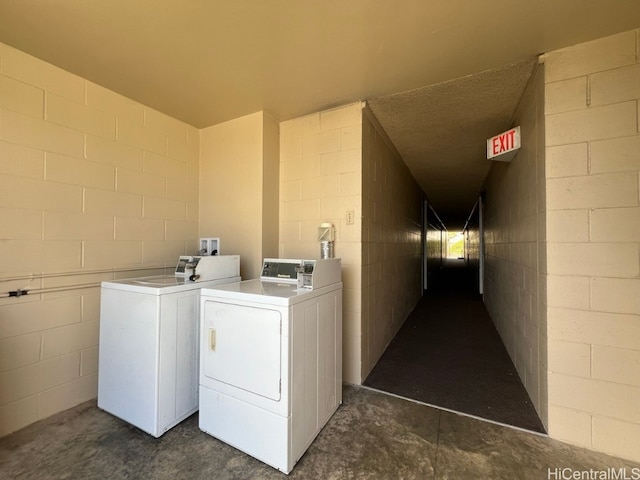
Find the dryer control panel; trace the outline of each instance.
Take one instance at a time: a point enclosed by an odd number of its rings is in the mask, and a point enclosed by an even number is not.
[[[263,267],[261,275],[261,280],[266,281],[275,281],[296,284],[298,289],[310,289],[310,290],[341,282],[341,262],[339,258],[333,258],[316,260],[292,259],[280,259],[266,258],[263,263]]]
[[[261,280],[288,282],[295,283],[297,280],[297,271],[302,265],[303,260],[297,259],[281,259],[265,258],[263,262],[263,266],[261,274]]]

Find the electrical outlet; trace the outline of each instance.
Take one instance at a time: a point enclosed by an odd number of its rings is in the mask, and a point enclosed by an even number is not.
[[[355,212],[352,210],[347,210],[346,213],[345,225],[350,225],[354,224],[355,218]]]

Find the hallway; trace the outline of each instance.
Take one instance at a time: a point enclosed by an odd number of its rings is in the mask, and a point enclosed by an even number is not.
[[[450,259],[404,324],[364,383],[365,386],[457,412],[537,432],[545,432],[544,428],[491,320],[468,270],[462,260]]]

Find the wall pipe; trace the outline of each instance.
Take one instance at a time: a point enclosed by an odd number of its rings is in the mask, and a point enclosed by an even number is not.
[[[119,273],[140,271],[165,269],[171,267],[163,266],[147,266],[145,267],[140,267],[120,268],[104,270],[97,270],[54,273],[46,273],[34,275],[27,275],[5,278],[1,278],[0,282],[18,281],[25,280],[33,280],[49,278],[58,278],[79,275],[89,275],[115,273]],[[44,293],[61,292],[88,288],[92,288],[100,286],[100,282],[93,282],[89,283],[61,286],[59,287],[37,288],[31,289],[27,288],[23,289],[18,289],[0,294],[0,298],[16,297],[17,298],[26,295],[36,293]]]
[[[53,278],[78,275],[102,274],[107,273],[117,273],[135,271],[152,270],[157,269],[174,268],[169,266],[147,266],[143,267],[117,268],[112,269],[92,270],[73,271],[69,272],[53,273],[32,274],[13,277],[8,277],[0,278],[0,282],[16,281],[23,280],[31,280],[45,278]]]

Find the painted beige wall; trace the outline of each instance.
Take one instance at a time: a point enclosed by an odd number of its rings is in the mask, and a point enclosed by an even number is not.
[[[273,244],[273,203],[277,197],[282,216],[279,222],[279,256],[318,257],[316,230],[320,221],[333,221],[339,233],[335,252],[344,259],[345,305],[345,381],[358,384],[373,361],[361,349],[371,347],[369,316],[365,321],[363,275],[372,276],[363,256],[363,163],[363,105],[359,103],[282,123],[279,142],[274,140],[277,124],[261,113],[247,116],[212,132],[197,130],[0,43],[0,247],[2,291],[100,282],[107,278],[154,273],[174,264],[176,252],[187,253],[197,248],[197,235],[223,237],[222,247],[234,245],[221,233],[215,214],[226,215],[225,205],[243,214],[249,207],[225,187],[233,182],[220,182],[233,159],[262,158],[262,176],[254,177],[246,170],[235,173],[245,183],[249,178],[263,193],[251,205],[262,212],[262,237],[249,249],[256,263]],[[538,233],[546,227],[547,253],[538,252],[538,271],[545,273],[543,256],[547,261],[549,380],[549,432],[558,439],[638,460],[640,387],[637,374],[640,365],[639,184],[640,167],[638,30],[548,54],[546,58],[546,218],[538,224]],[[0,435],[96,396],[99,290],[94,286],[83,289],[0,299]],[[514,239],[496,259],[524,258],[518,243],[532,243],[531,236]],[[524,295],[516,300],[526,305],[533,279],[530,264],[522,263]],[[221,187],[215,195],[199,198],[199,158],[203,158],[202,188]],[[270,185],[276,176],[273,158],[280,159],[279,194]],[[355,211],[355,225],[344,225],[346,209]],[[61,272],[98,271],[97,273],[56,277]],[[43,272],[55,276],[34,280],[29,277]],[[538,335],[544,335],[544,317],[539,317]],[[537,281],[538,295],[544,298],[544,285]],[[218,133],[227,127],[232,136],[222,138]],[[200,134],[210,143],[199,148]],[[516,222],[516,231],[528,231]],[[539,362],[545,357],[541,343]]]
[[[263,180],[262,189],[263,193],[262,204],[262,257],[277,257],[279,250],[279,231],[280,215],[279,211],[280,203],[280,146],[279,123],[265,113],[263,117]]]
[[[200,237],[220,237],[222,254],[239,254],[241,258],[241,275],[243,279],[259,278],[263,257],[278,257],[279,146],[279,130],[277,122],[263,112],[258,112],[201,130],[200,175]]]
[[[116,277],[162,273],[164,266],[174,267],[177,255],[197,249],[198,219],[198,130],[10,47],[0,43],[0,260],[0,436],[97,396],[97,356],[99,313],[99,281]],[[66,287],[70,285],[88,285],[84,288],[7,298],[3,295],[10,290]],[[94,272],[61,276],[69,272]]]
[[[343,303],[343,381],[354,384],[361,383],[361,275],[362,257],[361,253],[362,203],[362,103],[356,103],[280,123],[280,213],[280,258],[319,258],[320,250],[317,234],[320,223],[332,222],[336,229],[335,256],[342,258]],[[345,219],[347,210],[354,210],[355,223],[347,225]]]
[[[365,107],[362,123],[362,168],[363,184],[362,207],[362,269],[361,356],[362,360],[361,380],[365,379],[377,362],[390,342],[422,296],[422,217],[423,193],[399,155],[370,110]]]
[[[318,258],[317,228],[321,222],[332,222],[336,228],[335,256],[342,258],[344,291],[343,346],[343,377],[346,382],[360,384],[371,370],[421,295],[421,222],[422,192],[371,113],[361,102],[281,123],[281,196],[280,257]],[[347,210],[355,211],[354,224],[345,224]]]
[[[485,266],[484,285],[484,302],[525,387],[543,423],[547,424],[546,353],[545,230],[545,211],[544,84],[544,74],[541,66],[534,75],[517,109],[513,124],[521,127],[522,147],[510,163],[494,162],[484,186],[486,193],[484,209]]]
[[[549,434],[575,444],[640,461],[640,289],[640,212],[639,189],[640,157],[639,105],[640,99],[639,29],[550,53],[545,56],[547,166],[546,170],[548,271]]]

